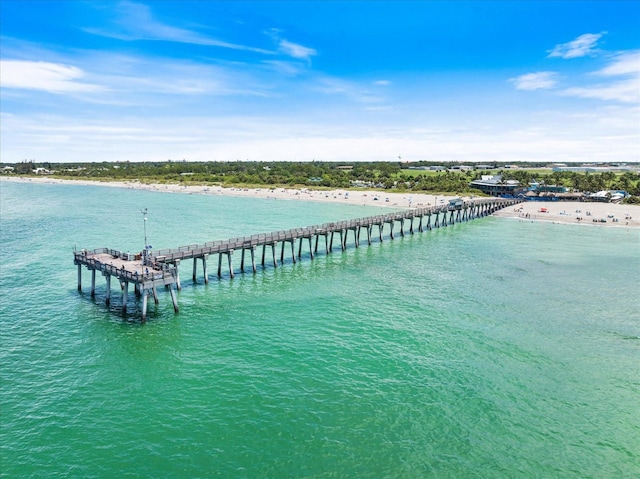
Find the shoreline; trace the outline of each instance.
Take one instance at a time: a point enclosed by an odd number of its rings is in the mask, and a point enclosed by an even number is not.
[[[405,209],[446,204],[453,196],[437,195],[410,192],[402,193],[368,190],[310,190],[306,188],[284,188],[280,187],[250,188],[192,185],[166,184],[149,184],[136,181],[110,181],[57,179],[48,177],[32,178],[0,176],[0,182],[56,184],[73,184],[87,186],[99,186],[154,191],[166,193],[216,195],[257,198],[279,200],[328,202],[353,205]],[[562,224],[578,224],[597,227],[640,227],[640,206],[609,203],[587,202],[571,202],[557,201],[553,202],[527,201],[492,214],[497,217],[516,219],[522,221],[541,221]],[[470,200],[471,196],[461,196],[465,200]]]
[[[548,222],[556,224],[568,224],[599,227],[609,227],[640,228],[640,206],[609,203],[564,201],[545,202],[539,201],[525,201],[514,206],[505,208],[494,213],[493,216],[531,222]]]

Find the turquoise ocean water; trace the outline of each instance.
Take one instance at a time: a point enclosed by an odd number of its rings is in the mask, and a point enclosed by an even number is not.
[[[110,247],[139,252],[144,240],[140,208],[149,208],[148,236],[156,249],[375,214],[381,210],[343,205],[150,192],[116,188],[1,182],[0,186],[1,237],[0,276],[0,475],[7,478],[54,477],[409,478],[633,478],[640,474],[640,230],[534,223],[491,217],[436,230],[319,257],[218,281],[215,261],[211,261],[209,285],[191,282],[191,261],[183,265],[179,315],[174,315],[169,294],[161,291],[158,307],[151,302],[148,323],[140,324],[137,302],[122,318],[117,295],[110,309],[104,305],[105,283],[99,276],[96,300],[89,296],[90,275],[84,271],[84,293],[77,293],[72,248]]]

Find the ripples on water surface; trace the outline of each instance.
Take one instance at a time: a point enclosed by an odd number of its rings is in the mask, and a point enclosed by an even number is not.
[[[99,276],[96,302],[77,292],[71,248],[106,246],[137,251],[143,241],[141,207],[149,208],[149,236],[156,249],[373,214],[380,210],[341,205],[168,194],[95,187],[2,183],[1,325],[1,477],[433,477],[637,477],[640,473],[640,319],[637,288],[640,283],[640,235],[638,231],[532,223],[490,218],[324,256],[277,268],[192,286],[190,261],[182,269],[181,313],[174,317],[169,295],[163,292],[146,325],[136,322],[137,306],[125,319],[104,306],[104,281]]]

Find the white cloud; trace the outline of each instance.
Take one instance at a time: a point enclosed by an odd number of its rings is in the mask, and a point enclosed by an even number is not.
[[[613,62],[609,65],[596,73],[597,74],[607,76],[613,76],[631,74],[640,75],[640,50],[636,51],[625,52],[618,54]]]
[[[217,64],[158,57],[134,56],[95,51],[81,52],[72,59],[57,55],[60,59],[54,63],[29,60],[2,60],[0,74],[0,84],[3,88],[39,90],[55,93],[75,94],[76,98],[82,101],[114,106],[135,106],[144,105],[148,107],[173,104],[177,101],[192,101],[191,97],[198,97],[204,101],[215,101],[213,97],[254,96],[265,96],[273,93],[274,68],[230,62]],[[53,51],[36,52],[38,57],[50,58],[57,56]],[[282,72],[278,69],[275,73],[281,76]]]
[[[377,86],[387,86],[391,85],[391,82],[387,80],[377,80],[379,81],[374,81],[373,84]]]
[[[640,51],[632,51],[618,54],[611,63],[602,69],[593,73],[594,76],[605,77],[611,80],[609,83],[602,83],[594,85],[568,88],[561,93],[565,95],[634,104],[640,104]]]
[[[85,31],[94,34],[127,41],[144,40],[170,41],[174,42],[218,47],[256,52],[266,54],[273,54],[274,52],[258,48],[226,42],[203,35],[195,31],[172,26],[161,22],[154,18],[149,6],[133,2],[123,1],[118,4],[118,16],[114,24],[104,28],[84,28]]]
[[[368,106],[369,108],[386,106],[385,104],[386,98],[378,94],[379,90],[375,92],[356,82],[352,82],[333,77],[324,77],[319,79],[315,89],[323,93],[330,95],[341,95],[354,102]]]
[[[574,87],[561,91],[563,95],[622,102],[623,103],[631,103],[636,104],[640,103],[640,83],[637,78],[619,81],[606,85],[598,85],[587,87]]]
[[[86,92],[94,92],[104,90],[101,86],[79,81],[85,76],[85,72],[77,67],[59,63],[17,60],[0,60],[0,85],[4,88],[26,89],[47,91],[53,93]]]
[[[598,34],[593,34],[589,33],[581,35],[574,40],[567,43],[556,45],[553,50],[551,50],[548,56],[551,57],[558,57],[566,59],[576,58],[594,54],[597,51],[595,47],[598,41],[606,32],[603,32]]]
[[[317,54],[316,50],[311,48],[305,47],[301,45],[290,42],[286,40],[281,40],[279,43],[279,47],[280,51],[292,57],[300,59],[308,59],[312,56]]]
[[[275,72],[280,75],[288,77],[294,77],[300,75],[304,70],[303,62],[295,61],[267,60],[266,60],[261,63],[267,66],[270,70]]]
[[[263,33],[269,37],[277,46],[279,53],[301,60],[310,60],[311,57],[317,55],[317,51],[316,50],[287,40],[282,38],[283,30],[276,28],[271,28],[264,31]]]
[[[555,80],[556,72],[544,71],[542,72],[538,72],[526,74],[508,80],[515,84],[515,88],[519,90],[528,90],[549,89],[555,86],[558,82]]]

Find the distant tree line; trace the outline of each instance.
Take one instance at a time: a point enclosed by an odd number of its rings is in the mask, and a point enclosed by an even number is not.
[[[73,179],[89,179],[109,181],[136,180],[149,183],[174,183],[228,186],[271,187],[349,188],[355,185],[367,186],[378,189],[394,189],[402,191],[479,194],[478,190],[469,187],[469,183],[485,174],[501,174],[504,180],[517,180],[524,185],[534,181],[550,185],[564,186],[578,191],[594,192],[606,189],[627,191],[632,195],[640,197],[640,176],[633,172],[615,173],[611,172],[587,173],[568,171],[536,171],[542,164],[519,164],[517,169],[443,171],[415,170],[419,166],[430,166],[428,162],[412,163],[413,169],[407,169],[407,164],[399,162],[362,162],[352,163],[306,162],[117,162],[52,164],[25,161],[17,164],[0,163],[0,167],[12,166],[16,175],[31,175],[38,168],[50,170],[55,177]]]

